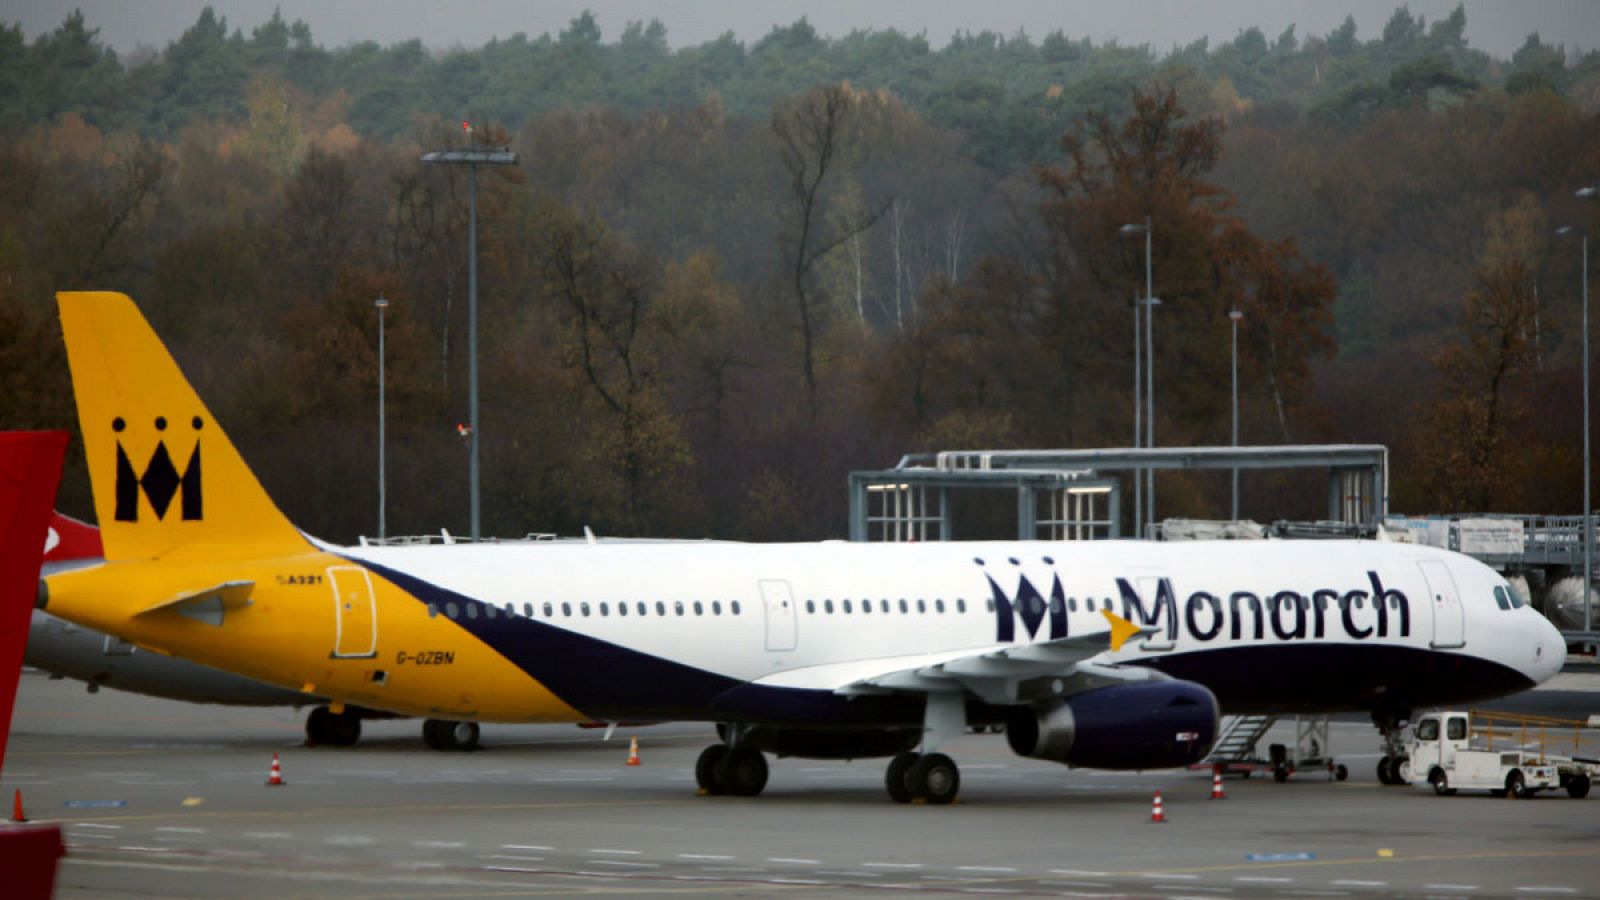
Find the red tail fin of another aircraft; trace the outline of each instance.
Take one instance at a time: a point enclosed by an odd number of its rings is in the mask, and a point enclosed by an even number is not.
[[[45,542],[43,562],[51,563],[103,557],[103,548],[98,528],[55,511],[51,517]]]
[[[42,555],[47,539],[68,436],[67,432],[0,432],[0,761],[3,761],[34,600],[37,595]]]

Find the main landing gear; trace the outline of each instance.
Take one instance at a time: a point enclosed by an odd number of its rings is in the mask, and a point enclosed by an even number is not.
[[[1377,777],[1381,784],[1393,786],[1410,784],[1411,779],[1411,769],[1409,757],[1404,754],[1403,735],[1410,713],[1406,711],[1390,711],[1374,710],[1372,716],[1375,726],[1380,730],[1383,754],[1377,765]]]
[[[898,803],[920,802],[932,805],[947,805],[954,801],[959,791],[960,781],[959,769],[951,758],[941,753],[922,753],[904,752],[896,755],[888,766],[885,783],[891,799]]]
[[[318,706],[312,710],[306,721],[305,728],[307,746],[349,746],[358,742],[361,732],[360,718],[356,711],[348,707],[337,713],[330,710],[328,706]]]
[[[960,771],[951,757],[933,750],[965,732],[967,725],[965,700],[962,694],[954,691],[928,694],[921,737],[922,752],[897,752],[886,769],[885,788],[894,802],[945,805],[955,802],[960,786]],[[695,776],[699,791],[705,795],[754,796],[760,794],[768,782],[768,765],[749,724],[723,723],[717,727],[724,742],[707,747],[696,761]],[[818,749],[821,745],[811,743],[812,753],[788,751],[794,755],[822,758],[858,758],[878,756],[912,745],[911,735],[891,735],[893,742],[866,741],[855,747],[862,752],[841,752],[837,743],[829,749]],[[778,746],[766,745],[776,752],[783,752]]]
[[[748,747],[717,744],[706,748],[698,758],[695,768],[696,781],[700,791],[708,795],[759,796],[768,781],[769,771],[764,755],[758,750]]]
[[[477,723],[469,721],[460,721],[429,719],[423,722],[423,741],[428,748],[439,751],[470,751],[479,749],[480,730]]]

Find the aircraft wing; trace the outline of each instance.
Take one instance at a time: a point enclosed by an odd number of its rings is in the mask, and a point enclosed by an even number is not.
[[[1111,630],[1032,644],[1003,644],[982,648],[912,656],[875,658],[789,670],[756,681],[762,686],[831,691],[844,697],[904,693],[968,692],[989,703],[1015,704],[1043,691],[1060,697],[1110,685],[1155,680],[1167,677],[1152,669],[1117,665],[1100,658],[1106,651],[1119,649],[1126,641],[1151,634],[1154,629],[1139,627],[1107,611]]]

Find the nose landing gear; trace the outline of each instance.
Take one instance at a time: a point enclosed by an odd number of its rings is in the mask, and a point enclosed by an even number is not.
[[[1403,733],[1409,718],[1410,710],[1373,710],[1372,717],[1374,725],[1380,730],[1383,754],[1377,765],[1377,777],[1381,784],[1393,786],[1410,784],[1411,778],[1410,760],[1404,752]]]

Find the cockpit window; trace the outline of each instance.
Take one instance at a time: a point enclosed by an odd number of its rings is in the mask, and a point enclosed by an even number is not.
[[[1501,610],[1509,610],[1511,607],[1510,599],[1504,586],[1496,586],[1493,591],[1497,605]]]

